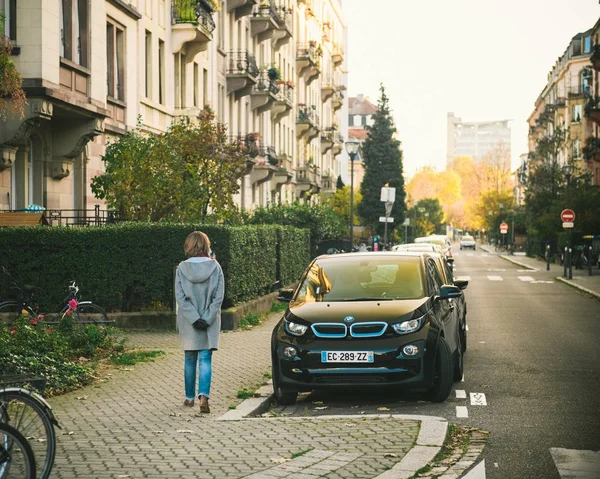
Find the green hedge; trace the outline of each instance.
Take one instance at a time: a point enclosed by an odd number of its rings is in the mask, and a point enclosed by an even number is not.
[[[133,311],[173,308],[173,276],[176,265],[184,259],[183,244],[188,234],[195,230],[204,231],[211,240],[211,244],[224,271],[226,285],[224,307],[228,307],[271,291],[281,284],[287,284],[297,280],[308,263],[310,247],[309,231],[286,226],[266,225],[236,227],[215,225],[124,223],[119,225],[83,228],[37,227],[0,228],[1,265],[7,268],[19,285],[30,284],[40,288],[35,294],[42,311],[52,311],[67,294],[66,286],[69,280],[77,280],[83,299],[89,299],[102,306],[108,311]],[[2,299],[8,295],[5,290],[0,292]]]

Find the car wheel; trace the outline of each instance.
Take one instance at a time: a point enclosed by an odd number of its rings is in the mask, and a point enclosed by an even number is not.
[[[448,344],[444,338],[440,337],[438,340],[436,351],[433,386],[430,390],[430,399],[434,402],[442,402],[446,400],[450,393],[453,382],[453,360],[452,353]]]
[[[273,388],[274,392],[274,396],[276,400],[279,405],[291,405],[296,403],[298,392],[288,389],[282,388],[281,385],[279,368],[277,366],[276,358],[272,357]]]
[[[454,382],[462,381],[464,370],[464,351],[462,347],[462,342],[461,337],[462,335],[459,330],[458,344],[456,352],[455,357],[453,374]]]
[[[462,325],[459,333],[460,337],[460,343],[463,354],[467,349],[467,335],[466,320],[466,316],[465,318],[464,316]]]

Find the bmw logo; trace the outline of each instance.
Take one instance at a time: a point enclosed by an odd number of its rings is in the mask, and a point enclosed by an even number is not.
[[[343,318],[343,321],[346,323],[350,323],[354,321],[356,319],[352,316],[347,316]]]

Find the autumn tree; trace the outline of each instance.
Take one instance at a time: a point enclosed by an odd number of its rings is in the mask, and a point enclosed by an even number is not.
[[[331,197],[324,201],[324,204],[330,206],[343,220],[346,225],[350,224],[350,186],[343,186],[337,189],[335,193]],[[362,196],[360,192],[354,192],[354,211],[357,211],[358,206],[361,202]],[[355,214],[354,219],[354,225],[356,226],[360,225],[359,219]]]
[[[239,191],[239,180],[244,171],[247,158],[241,147],[228,141],[225,126],[208,116],[203,116],[197,124],[173,123],[164,134],[143,134],[139,128],[127,133],[108,145],[104,155],[105,173],[92,179],[91,188],[97,198],[103,199],[125,219],[149,221],[207,221],[209,215],[216,220],[225,218],[234,208],[232,195]]]
[[[11,58],[13,46],[11,41],[4,33],[4,24],[5,16],[0,13],[0,120],[4,120],[9,113],[23,117],[24,113],[24,107],[26,103],[26,96],[22,86],[22,78],[16,68],[14,63]]]
[[[411,223],[417,228],[413,232],[414,236],[426,236],[437,233],[441,234],[445,234],[444,221],[444,212],[437,198],[425,198],[419,200],[416,204],[409,209],[406,216],[411,219]]]
[[[362,200],[358,206],[358,213],[364,225],[383,234],[384,225],[377,220],[385,214],[385,204],[380,201],[381,188],[387,185],[396,189],[395,201],[390,216],[394,218],[393,226],[402,224],[406,211],[401,144],[394,136],[397,131],[394,124],[384,86],[381,85],[377,111],[373,116],[374,124],[367,127],[368,133],[362,148],[365,167],[365,174],[360,189]]]

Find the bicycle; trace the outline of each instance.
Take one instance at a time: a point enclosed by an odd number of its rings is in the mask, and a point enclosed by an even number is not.
[[[53,466],[56,453],[56,440],[55,427],[61,427],[50,406],[40,395],[29,389],[21,387],[7,387],[6,384],[25,383],[45,383],[45,378],[29,377],[21,375],[0,376],[0,423],[13,427],[27,439],[34,456],[35,462],[38,466],[38,479],[47,479],[50,475]]]
[[[45,323],[50,324],[55,324],[60,322],[65,315],[72,315],[75,319],[74,323],[85,324],[112,324],[116,321],[109,319],[104,309],[90,301],[82,301],[79,295],[79,288],[74,280],[68,286],[69,293],[54,310],[58,310],[58,313],[50,313],[44,314]],[[4,275],[10,277],[10,282],[9,289],[17,291],[18,300],[8,300],[0,303],[0,319],[7,324],[12,324],[24,311],[31,317],[36,319],[39,315],[39,309],[34,297],[33,293],[37,288],[25,285],[22,289],[12,279],[4,267],[3,268]],[[23,295],[23,290],[29,294]]]
[[[20,432],[13,427],[0,422],[0,479],[7,479],[21,477],[27,479],[36,479],[36,472],[35,457],[28,441]]]

